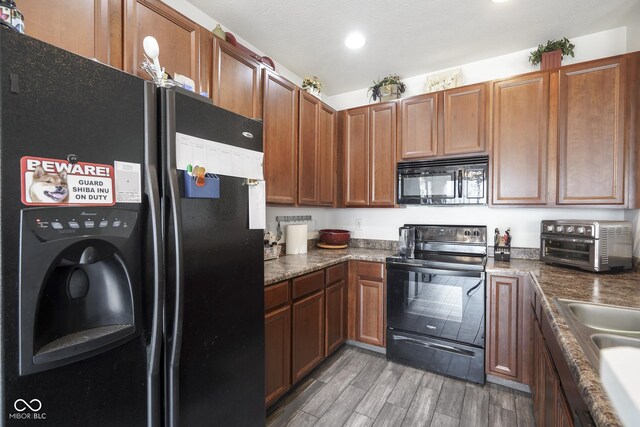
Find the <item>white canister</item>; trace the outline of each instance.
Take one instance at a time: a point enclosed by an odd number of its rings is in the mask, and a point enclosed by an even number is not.
[[[307,253],[307,224],[294,224],[286,226],[286,235],[285,239],[286,247],[286,254],[302,254]]]

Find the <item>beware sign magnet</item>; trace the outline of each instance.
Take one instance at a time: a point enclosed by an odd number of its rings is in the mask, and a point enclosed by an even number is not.
[[[21,160],[22,203],[26,205],[76,205],[111,206],[115,204],[114,195],[114,170],[112,166],[101,164],[79,162],[72,164],[65,160],[25,156]]]

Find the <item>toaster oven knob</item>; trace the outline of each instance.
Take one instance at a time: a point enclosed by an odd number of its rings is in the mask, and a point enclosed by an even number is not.
[[[567,231],[568,233],[572,233],[574,231],[574,227],[573,226],[569,226],[568,228],[567,226]]]
[[[554,230],[554,226],[552,225],[547,225],[546,228],[547,232],[553,232]]]
[[[585,232],[585,228],[581,226],[577,228],[577,231],[579,234],[583,234]]]
[[[560,225],[558,226],[556,226],[556,232],[561,233],[564,229],[564,227]]]

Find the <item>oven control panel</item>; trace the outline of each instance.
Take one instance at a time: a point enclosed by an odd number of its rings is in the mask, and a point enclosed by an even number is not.
[[[451,226],[445,225],[441,226],[429,225],[416,226],[416,240],[424,242],[432,241],[443,242],[468,243],[486,243],[487,235],[487,231],[485,226]]]
[[[595,237],[596,224],[592,222],[582,222],[574,221],[576,222],[562,221],[542,221],[541,228],[541,234],[564,236],[581,237]]]

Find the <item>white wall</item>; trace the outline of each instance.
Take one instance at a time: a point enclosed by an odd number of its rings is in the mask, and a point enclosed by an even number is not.
[[[462,85],[477,83],[538,70],[539,66],[533,67],[528,61],[529,53],[537,47],[532,47],[521,51],[461,65],[450,69],[461,69],[463,77]],[[563,65],[626,53],[627,49],[627,26],[575,38],[571,40],[576,46],[575,50],[575,58],[568,57],[563,59]],[[368,104],[367,87],[349,92],[325,98],[324,101],[337,110]],[[426,76],[430,74],[438,74],[447,70],[433,70],[425,74],[403,79],[407,87],[404,97],[417,95],[425,92]],[[640,28],[636,28],[639,33]],[[640,21],[637,26],[640,27]],[[638,42],[640,45],[640,36]]]
[[[640,2],[638,2],[634,9],[630,12],[627,18],[628,25],[627,26],[627,46],[628,52],[640,51]]]
[[[633,245],[634,251],[633,255],[636,257],[640,257],[640,210],[629,210],[625,212],[625,221],[631,221],[633,226],[634,239],[634,243]]]
[[[281,65],[276,59],[270,56],[268,52],[263,52],[258,49],[239,35],[232,29],[225,27],[224,23],[219,22],[185,0],[161,0],[166,4],[184,15],[193,21],[210,31],[219,23],[225,31],[230,31],[242,45],[252,50],[258,54],[264,56],[268,56],[273,59],[276,67],[276,72],[296,84],[300,86],[302,82],[302,78]],[[162,46],[160,46],[160,59],[162,62]]]
[[[270,230],[275,231],[275,215],[312,215],[315,222],[309,225],[309,231],[325,228],[339,228],[351,230],[353,238],[389,240],[397,239],[398,227],[409,224],[486,225],[491,234],[496,227],[503,231],[510,226],[513,237],[513,246],[518,247],[539,248],[540,222],[545,219],[576,219],[625,220],[625,211],[608,209],[547,209],[470,207],[439,207],[411,206],[406,208],[384,209],[380,208],[350,209],[287,208],[267,208],[267,219]],[[636,225],[640,220],[639,211],[626,211],[636,213]],[[361,229],[356,230],[356,219],[361,221]],[[636,239],[640,241],[640,235],[637,230]]]

